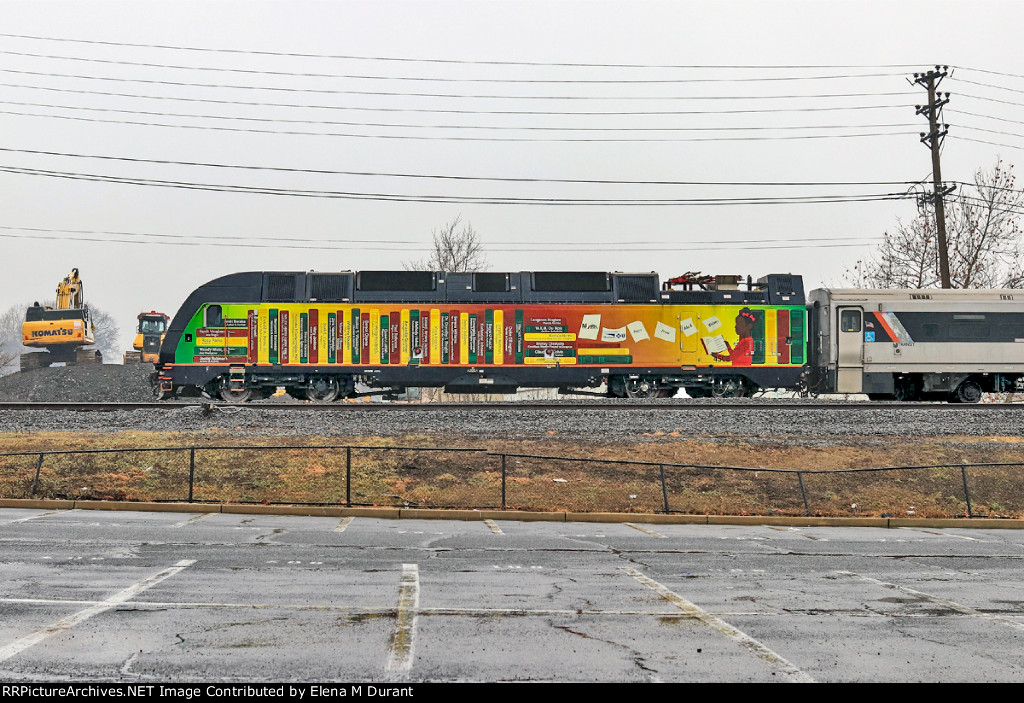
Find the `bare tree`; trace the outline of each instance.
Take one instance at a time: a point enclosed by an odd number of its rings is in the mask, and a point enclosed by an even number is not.
[[[0,316],[0,375],[5,375],[16,372],[20,369],[19,358],[23,348],[21,327],[25,317],[26,306],[14,305]]]
[[[1024,255],[1018,218],[1024,202],[1024,192],[1016,190],[1012,165],[1004,165],[1000,159],[990,170],[978,169],[973,186],[962,188],[946,209],[946,222],[951,283],[954,288],[1024,287]],[[881,243],[870,259],[858,261],[845,277],[857,287],[892,288],[925,288],[938,286],[940,281],[934,221],[929,214],[923,214],[908,224],[900,221],[893,232],[885,232]]]
[[[121,347],[119,324],[111,314],[93,305],[89,305],[90,312],[95,330],[95,345],[101,352],[105,359],[122,359],[124,351]]]
[[[432,252],[426,260],[407,262],[404,265],[407,270],[428,270],[454,272],[479,271],[489,268],[481,239],[470,223],[462,224],[461,215],[450,222],[432,231]]]
[[[924,217],[919,217],[907,224],[898,219],[896,230],[883,233],[883,239],[871,259],[858,261],[847,271],[846,278],[857,287],[868,288],[924,288],[936,286],[939,282],[938,263],[934,222]]]
[[[432,232],[432,251],[428,259],[402,263],[406,270],[459,272],[486,270],[488,266],[481,239],[470,223],[462,224],[461,215],[450,222]],[[448,399],[458,400],[463,398],[462,394],[446,394],[439,388],[410,388],[406,395],[413,400],[417,399],[427,402],[436,402]]]
[[[1024,202],[1024,193],[1016,190],[1012,164],[1005,166],[998,160],[993,169],[976,171],[974,192],[960,193],[953,204],[949,243],[950,255],[950,277],[955,288],[986,288],[1006,286],[1014,276],[1013,269],[1019,270],[1020,227],[1018,223],[1019,211]]]

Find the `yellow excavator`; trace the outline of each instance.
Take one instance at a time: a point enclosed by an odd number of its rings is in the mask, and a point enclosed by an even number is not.
[[[78,269],[74,268],[59,284],[56,291],[56,303],[54,307],[41,305],[37,302],[28,308],[22,330],[24,347],[43,350],[21,354],[21,371],[48,366],[58,361],[68,364],[83,363],[102,363],[102,356],[98,350],[83,348],[95,343],[95,329],[87,306],[84,302],[83,288]]]
[[[161,345],[165,335],[170,318],[166,314],[154,311],[139,313],[138,318],[137,333],[133,342],[133,351],[124,353],[124,364],[145,362],[156,363],[158,359]]]

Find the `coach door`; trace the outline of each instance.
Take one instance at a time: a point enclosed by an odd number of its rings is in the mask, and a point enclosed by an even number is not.
[[[838,307],[837,351],[837,370],[836,391],[840,393],[862,393],[863,371],[863,310],[859,307]]]

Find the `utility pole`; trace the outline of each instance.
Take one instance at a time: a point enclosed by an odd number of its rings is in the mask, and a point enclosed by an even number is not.
[[[928,92],[928,104],[916,106],[916,114],[927,116],[929,123],[929,133],[921,133],[921,142],[930,148],[931,153],[933,180],[933,192],[931,196],[934,202],[935,214],[938,238],[938,247],[941,287],[947,289],[952,288],[950,278],[944,206],[944,196],[952,192],[955,186],[944,187],[942,183],[940,163],[940,149],[943,138],[948,132],[948,125],[942,124],[940,132],[939,117],[942,106],[949,102],[949,92],[945,93],[944,100],[936,90],[937,86],[947,74],[948,66],[935,66],[935,71],[914,74],[914,83],[925,87]]]

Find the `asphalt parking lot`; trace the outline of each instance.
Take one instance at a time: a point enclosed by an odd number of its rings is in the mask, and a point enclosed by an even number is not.
[[[623,682],[739,681],[1019,681],[1024,673],[1024,598],[1020,593],[1024,539],[1021,530],[553,522],[412,520],[232,514],[0,508],[0,681],[241,682],[606,681]]]

